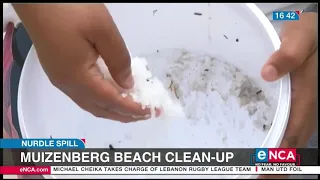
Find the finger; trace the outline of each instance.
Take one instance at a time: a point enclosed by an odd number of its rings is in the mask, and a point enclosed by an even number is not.
[[[92,114],[97,117],[117,121],[124,123],[137,122],[137,121],[146,120],[150,118],[150,116],[129,116],[121,114],[118,113],[113,111],[100,108],[98,109],[96,109]]]
[[[280,49],[273,53],[267,62],[264,66],[262,70],[262,76],[265,80],[270,81],[274,81],[280,78],[285,74],[291,72],[302,64],[309,55],[311,54],[310,49],[312,49],[312,45],[305,43],[303,43],[304,39],[302,39],[302,36],[297,34],[297,37],[289,38],[291,37],[286,37],[282,42]],[[301,44],[306,44],[304,45]]]
[[[138,103],[134,102],[132,97],[128,95],[124,97],[123,97],[121,92],[111,84],[109,80],[106,80],[99,76],[93,76],[90,81],[85,81],[88,83],[86,88],[89,92],[86,94],[91,94],[95,96],[90,99],[94,99],[96,104],[106,109],[111,108],[118,112],[119,113],[127,115],[142,116],[150,115],[151,113],[151,109],[147,107],[142,107],[142,105]],[[160,115],[160,111],[159,109],[155,109],[156,117]]]
[[[154,108],[153,110],[152,109],[148,107],[144,107],[139,103],[134,102],[132,97],[128,95],[129,96],[124,97],[121,95],[118,100],[119,106],[115,109],[118,109],[114,111],[121,113],[122,112],[126,114],[130,114],[134,116],[148,116],[152,115],[152,111],[153,111],[155,118],[156,117],[160,116],[161,112],[162,111],[158,108]]]
[[[105,18],[102,18],[103,22],[100,25],[99,29],[96,30],[94,42],[96,50],[97,50],[102,58],[105,62],[109,70],[112,77],[120,87],[127,89],[133,88],[134,82],[132,75],[131,66],[131,59],[125,43],[112,18],[107,9],[103,5],[103,9],[106,15]]]
[[[124,95],[117,93],[113,93],[115,94],[110,94],[104,98],[108,99],[107,102],[108,103],[103,102],[99,103],[100,106],[107,109],[108,108],[112,107],[113,111],[114,111],[120,114],[135,116],[149,116],[153,113],[152,112],[151,108],[144,106],[141,105],[141,104],[134,101],[133,102],[133,98],[129,95],[123,96]],[[155,118],[159,116],[161,112],[160,109],[156,108],[153,110],[155,114]],[[112,86],[109,87],[112,88]]]
[[[134,102],[131,96],[123,97],[122,94],[117,87],[115,87],[112,81],[103,78],[97,66],[92,66],[88,71],[88,75],[82,78],[82,82],[84,85],[82,88],[82,94],[74,97],[74,95],[69,93],[69,97],[70,97],[77,102],[76,99],[81,99],[77,96],[83,97],[81,98],[85,97],[91,102],[93,102],[103,108],[107,109],[111,108],[118,113],[126,115],[143,116],[152,114],[150,108],[143,108],[141,104]],[[156,109],[156,117],[160,115],[160,110]]]
[[[300,17],[302,18],[298,21],[286,23],[281,33],[281,39],[282,43],[281,44],[280,49],[273,53],[263,68],[261,74],[264,79],[268,81],[273,81],[278,79],[282,77],[283,75],[293,71],[293,70],[301,65],[305,60],[314,50],[316,46],[315,39],[316,35],[316,31],[312,28],[307,27],[313,26],[317,22],[312,22],[313,17],[311,20],[308,14]],[[305,28],[301,28],[302,25]]]
[[[78,103],[78,105],[79,107],[95,116],[95,117],[108,119],[117,121],[125,123],[134,122],[141,120],[145,120],[150,118],[151,117],[147,115],[145,116],[129,116],[117,113],[118,112],[115,112],[111,109],[102,108],[96,104],[92,103],[89,102],[89,100],[82,103]]]

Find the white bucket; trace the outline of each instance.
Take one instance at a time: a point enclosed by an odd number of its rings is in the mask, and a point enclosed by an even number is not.
[[[164,129],[161,122],[153,120],[128,124],[123,124],[103,119],[96,118],[90,114],[83,111],[61,92],[52,86],[40,65],[34,48],[30,51],[22,73],[19,90],[18,107],[21,130],[24,138],[47,138],[51,136],[55,138],[86,138],[86,147],[108,147],[110,143],[115,147],[185,147],[198,148],[202,147],[213,148],[233,147],[237,148],[278,147],[282,139],[288,118],[290,106],[290,79],[288,74],[278,82],[269,83],[262,80],[260,73],[262,67],[272,52],[279,48],[280,42],[277,34],[268,20],[260,10],[253,4],[184,3],[176,4],[163,3],[131,4],[124,3],[120,4],[109,4],[108,7],[133,56],[139,56],[146,57],[153,72],[166,84],[165,75],[167,65],[177,60],[182,56],[187,56],[182,62],[189,62],[189,69],[180,68],[182,76],[175,76],[178,84],[188,83],[193,92],[189,95],[186,88],[179,96],[184,96],[185,108],[191,119],[168,126]],[[161,176],[156,178],[253,178],[257,176]],[[68,176],[69,177],[86,178],[128,178],[128,176]],[[191,58],[197,54],[207,54],[204,61]],[[63,178],[67,176],[46,176],[46,178]],[[129,178],[146,178],[146,176],[135,176]],[[203,73],[209,73],[204,78]],[[206,61],[210,63],[200,63]],[[201,110],[207,114],[202,114]]]

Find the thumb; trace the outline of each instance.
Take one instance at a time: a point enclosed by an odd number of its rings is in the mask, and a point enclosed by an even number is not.
[[[295,37],[291,38],[287,37],[289,38],[283,39],[283,40],[279,50],[273,53],[267,62],[263,67],[261,74],[263,78],[267,81],[274,81],[280,78],[284,75],[291,72],[298,67],[302,65],[304,61],[309,55],[311,53],[309,47],[305,46],[301,44],[301,40],[299,37]]]
[[[105,7],[105,11],[107,14],[105,21],[98,26],[101,26],[97,30],[95,36],[96,37],[94,41],[95,47],[107,66],[112,77],[119,86],[125,89],[129,89],[133,87],[134,83],[131,67],[131,58],[125,43],[112,18]]]
[[[284,75],[292,71],[303,64],[304,61],[311,55],[315,48],[316,31],[315,24],[313,14],[309,14],[305,13],[307,14],[302,15],[299,21],[290,22],[286,23],[282,30],[281,35],[281,44],[280,49],[273,53],[266,63],[263,67],[261,73],[262,77],[267,81],[274,81],[280,78]]]

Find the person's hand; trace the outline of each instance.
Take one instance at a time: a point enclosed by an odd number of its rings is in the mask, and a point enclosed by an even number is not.
[[[125,44],[112,18],[104,4],[13,4],[14,8],[25,26],[35,46],[41,65],[52,83],[55,86],[67,95],[78,105],[83,109],[98,117],[121,121],[122,122],[130,122],[150,118],[150,108],[142,109],[141,105],[136,103],[129,97],[123,98],[121,95],[125,89],[129,89],[133,87],[134,83],[131,70],[131,59]],[[105,80],[99,68],[97,67],[96,62],[99,55],[101,56],[108,67],[111,74],[116,83]]]
[[[306,147],[309,140],[316,129],[317,95],[317,70],[318,50],[317,33],[318,29],[317,22],[317,13],[304,13],[300,15],[300,20],[285,23],[280,35],[281,43],[281,48],[272,55],[264,66],[261,73],[263,78],[267,81],[273,81],[278,79],[290,72],[291,78],[292,93],[291,104],[291,108],[289,120],[285,134],[281,144],[279,148],[301,148]],[[286,178],[286,176],[270,175],[264,175],[259,177],[264,179],[277,178]]]

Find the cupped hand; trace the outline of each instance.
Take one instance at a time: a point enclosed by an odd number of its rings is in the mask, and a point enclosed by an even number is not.
[[[281,48],[272,55],[264,66],[261,73],[263,78],[267,81],[273,81],[278,79],[290,72],[292,92],[291,104],[291,109],[287,128],[281,144],[279,148],[302,148],[306,147],[309,140],[316,129],[317,125],[317,90],[317,78],[318,48],[317,35],[318,31],[317,20],[317,13],[302,13],[299,21],[294,21],[285,23],[280,35],[281,43]],[[268,179],[274,178],[278,179],[288,177],[285,175],[281,176],[275,175],[264,175],[259,178]]]
[[[133,87],[134,83],[131,71],[131,62],[129,53],[123,40],[112,18],[104,4],[13,4],[16,11],[26,28],[33,42],[41,64],[43,68],[53,85],[70,97],[73,101],[83,109],[98,117],[121,121],[122,122],[130,122],[150,118],[150,108],[142,109],[141,105],[136,103],[129,97],[124,98],[120,95],[125,91]],[[96,64],[97,59],[100,55],[107,66],[114,81],[106,80]]]

